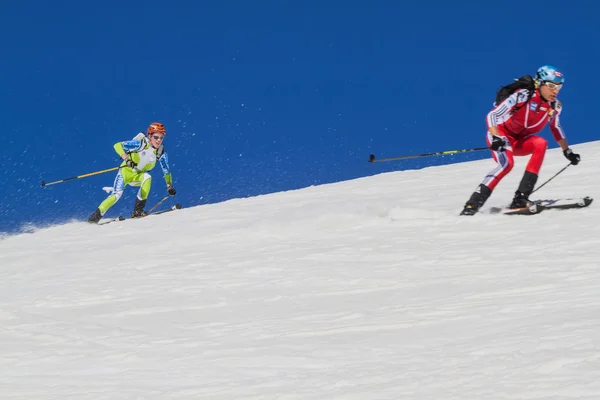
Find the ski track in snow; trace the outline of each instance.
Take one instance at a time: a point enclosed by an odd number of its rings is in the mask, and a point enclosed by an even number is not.
[[[600,206],[596,203],[584,210],[548,211],[536,216],[491,216],[457,217],[463,203],[494,163],[488,160],[379,175],[345,182],[191,208],[144,219],[99,226],[71,223],[0,239],[0,398],[15,399],[457,399],[598,399],[600,395]],[[539,192],[541,198],[591,195],[599,202],[600,181],[594,156],[600,152],[600,142],[572,146],[582,154],[582,164],[568,169]],[[500,185],[486,206],[500,205],[511,198],[525,166],[521,157],[512,172]],[[567,164],[558,150],[549,150],[538,185]]]

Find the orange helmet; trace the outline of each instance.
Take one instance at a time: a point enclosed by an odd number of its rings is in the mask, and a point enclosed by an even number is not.
[[[166,131],[164,125],[158,122],[154,122],[150,124],[148,128],[147,133],[148,136],[154,133],[158,133],[161,134],[166,135]]]

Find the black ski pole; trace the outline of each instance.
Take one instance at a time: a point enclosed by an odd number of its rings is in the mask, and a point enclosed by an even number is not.
[[[570,165],[573,165],[570,163],[567,165],[550,178],[542,184],[532,191],[532,194],[537,191],[548,183],[561,173],[567,169]]]
[[[153,212],[158,206],[168,199],[169,196],[167,196],[162,199],[147,212],[147,214],[149,214]]]
[[[461,153],[480,151],[485,150],[489,150],[489,147],[483,147],[479,148],[475,148],[458,150],[440,151],[442,152],[425,153],[416,155],[411,155],[396,157],[377,159],[374,154],[370,154],[369,161],[370,163],[390,161],[417,158],[431,156],[436,156],[451,155]]]

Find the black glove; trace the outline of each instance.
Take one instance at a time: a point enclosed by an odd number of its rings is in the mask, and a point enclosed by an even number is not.
[[[495,151],[504,152],[506,148],[507,142],[506,144],[506,139],[503,137],[493,135],[492,141],[490,146],[489,147],[490,149]]]
[[[563,154],[570,162],[571,160],[571,164],[576,165],[580,162],[580,155],[575,153],[569,148],[565,150],[564,150]]]
[[[128,158],[126,161],[126,166],[133,169],[138,165],[130,159]]]
[[[174,187],[170,186],[169,186],[167,190],[169,195],[172,196],[176,195],[176,191]]]

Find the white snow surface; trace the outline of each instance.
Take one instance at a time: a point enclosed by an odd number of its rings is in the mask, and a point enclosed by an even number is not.
[[[214,399],[475,399],[600,399],[600,204],[594,203],[586,209],[544,212],[533,216],[477,215],[473,217],[458,217],[465,201],[494,164],[491,159],[383,174],[349,181],[183,209],[162,215],[98,226],[74,222],[0,239],[0,399]],[[570,167],[531,197],[546,198],[593,196],[600,202],[599,141],[572,146],[583,158],[579,165]],[[500,184],[485,207],[502,205],[510,201],[529,157],[516,159],[515,169]],[[568,163],[558,148],[547,152],[538,186]]]

